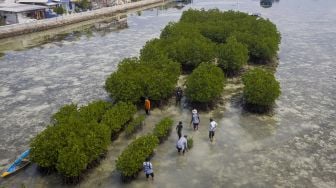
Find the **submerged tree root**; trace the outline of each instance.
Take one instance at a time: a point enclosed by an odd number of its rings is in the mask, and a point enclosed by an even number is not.
[[[272,111],[272,107],[273,107],[272,105],[270,106],[257,105],[255,104],[244,103],[243,108],[244,106],[244,110],[248,111],[248,112],[260,114],[271,113]]]

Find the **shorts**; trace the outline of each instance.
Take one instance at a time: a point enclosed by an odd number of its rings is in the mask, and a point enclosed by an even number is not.
[[[198,128],[199,123],[193,123],[193,127],[194,129]]]
[[[154,178],[154,173],[150,173],[148,174],[146,174],[146,178],[150,178],[149,177],[150,174],[152,178]]]
[[[215,131],[209,131],[209,138],[211,138],[215,136]]]
[[[181,151],[181,149],[183,153],[185,153],[185,149],[182,150],[182,148],[180,148],[176,146],[176,147],[178,151],[179,154]]]

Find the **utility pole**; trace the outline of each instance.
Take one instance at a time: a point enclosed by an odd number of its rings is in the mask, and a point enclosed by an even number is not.
[[[239,0],[237,0],[237,11],[239,11]]]

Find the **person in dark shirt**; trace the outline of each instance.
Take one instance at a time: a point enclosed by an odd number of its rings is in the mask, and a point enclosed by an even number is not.
[[[176,104],[179,104],[180,103],[183,96],[183,92],[181,88],[182,87],[178,87],[175,94],[176,96]]]
[[[182,130],[183,126],[181,120],[177,126],[176,127],[177,133],[179,140],[182,136]]]

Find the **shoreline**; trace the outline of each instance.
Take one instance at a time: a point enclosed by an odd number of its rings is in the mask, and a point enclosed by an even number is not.
[[[130,10],[154,4],[167,3],[173,0],[144,0],[136,2],[120,5],[115,6],[111,7],[107,7],[91,11],[84,12],[73,14],[66,15],[61,17],[39,20],[35,22],[31,23],[26,23],[10,25],[0,27],[0,39],[12,37],[20,35],[47,30],[73,24],[78,23],[85,21],[96,19],[106,16],[114,16],[114,14],[119,13]]]

